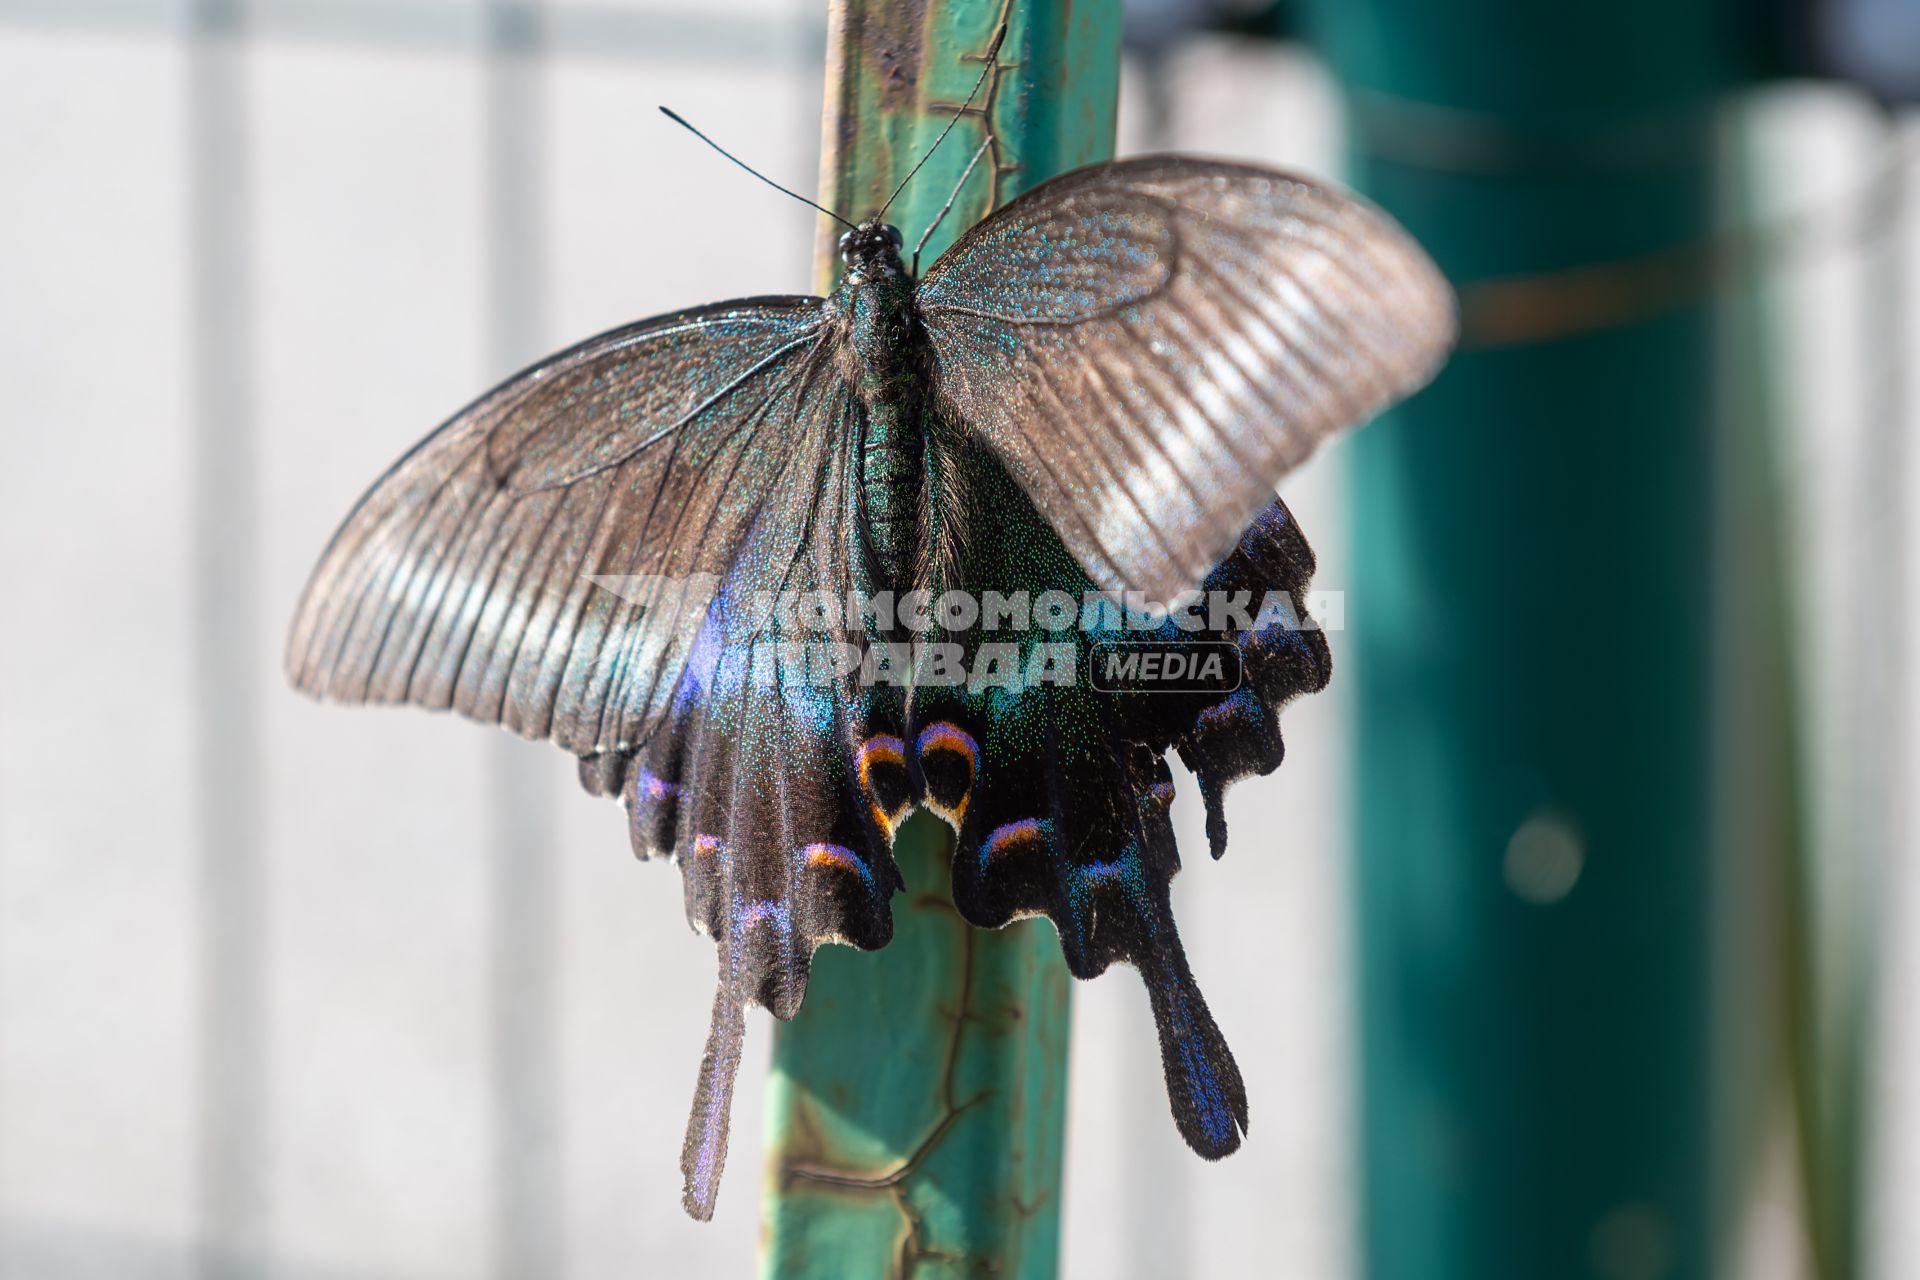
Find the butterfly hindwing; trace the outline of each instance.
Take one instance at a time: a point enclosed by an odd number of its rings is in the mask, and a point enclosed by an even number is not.
[[[955,590],[977,600],[1026,600],[1025,616],[982,616],[976,626],[931,636],[962,651],[963,682],[919,679],[911,691],[906,742],[915,795],[956,830],[952,875],[955,904],[971,924],[992,929],[1024,915],[1045,915],[1055,924],[1070,971],[1090,979],[1118,960],[1136,967],[1148,989],[1159,1033],[1170,1104],[1182,1134],[1196,1151],[1215,1159],[1237,1148],[1248,1119],[1240,1073],[1190,971],[1172,914],[1168,885],[1180,866],[1170,816],[1174,785],[1164,754],[1177,748],[1195,770],[1208,808],[1216,855],[1225,845],[1222,793],[1234,778],[1269,771],[1280,763],[1279,706],[1294,695],[1323,687],[1329,667],[1325,636],[1305,625],[1304,594],[1313,561],[1284,507],[1274,501],[1202,585],[1245,611],[1229,619],[1189,613],[1187,625],[1132,616],[1091,580],[995,457],[959,429],[937,436],[936,471],[953,501],[943,516],[966,556],[937,557],[933,595]],[[1102,648],[1120,642],[1191,653],[1204,646],[1234,646],[1237,688],[1213,692],[1102,691],[1090,679]]]
[[[872,594],[874,586],[858,546],[859,495],[852,478],[860,405],[848,398],[829,434],[834,444],[793,472],[788,490],[766,505],[709,605],[660,728],[623,766],[623,786],[636,849],[643,857],[671,853],[681,865],[689,921],[716,941],[718,974],[713,1020],[682,1155],[685,1206],[696,1219],[710,1217],[725,1160],[732,1089],[748,1005],[761,1005],[783,1019],[795,1016],[804,996],[813,952],[827,940],[875,950],[892,938],[890,899],[903,882],[890,850],[891,831],[874,820],[865,779],[873,774],[867,746],[902,732],[905,692],[893,685],[863,685],[853,655],[877,639],[857,617],[851,626],[805,605]]]

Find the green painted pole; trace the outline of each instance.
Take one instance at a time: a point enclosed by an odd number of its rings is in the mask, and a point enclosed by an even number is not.
[[[1358,698],[1356,802],[1364,1259],[1375,1280],[1706,1280],[1714,1266],[1716,1176],[1712,1128],[1710,657],[1714,341],[1709,294],[1686,260],[1714,232],[1714,105],[1736,71],[1729,6],[1646,0],[1563,6],[1520,0],[1310,0],[1309,26],[1349,93],[1353,180],[1407,224],[1462,290],[1467,344],[1438,383],[1352,444],[1354,559],[1346,641]],[[1487,287],[1494,280],[1637,260],[1638,270],[1600,269],[1547,290]],[[1647,256],[1678,250],[1667,271],[1647,271]]]
[[[946,827],[920,813],[903,828],[894,847],[908,886],[894,902],[895,939],[873,955],[827,946],[815,958],[806,1005],[776,1036],[768,1107],[768,1185],[761,1274],[786,1280],[995,1275],[1020,1280],[1043,1280],[1057,1271],[1070,983],[1053,929],[1029,920],[992,933],[967,927],[951,904]],[[978,79],[1003,20],[1008,29],[976,105],[889,211],[911,245],[934,218],[989,132],[994,141],[923,256],[923,265],[989,209],[1045,178],[1112,155],[1119,61],[1118,0],[1003,4],[1001,0],[835,0],[830,11],[822,203],[858,218],[875,209],[927,149]],[[819,252],[821,283],[829,287],[839,261],[829,226]]]

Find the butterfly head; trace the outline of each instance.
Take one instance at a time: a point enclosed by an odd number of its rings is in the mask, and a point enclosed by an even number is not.
[[[896,227],[882,222],[876,217],[863,222],[842,234],[839,244],[843,262],[848,269],[849,278],[856,282],[866,279],[904,274],[900,252],[903,242],[902,234]]]

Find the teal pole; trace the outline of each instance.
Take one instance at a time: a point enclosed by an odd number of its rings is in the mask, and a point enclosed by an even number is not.
[[[1708,293],[1698,280],[1601,269],[1545,291],[1488,284],[1700,247],[1714,232],[1714,107],[1738,54],[1724,6],[1621,0],[1605,5],[1543,5],[1512,0],[1312,0],[1308,25],[1349,93],[1353,180],[1409,226],[1462,291],[1467,345],[1435,385],[1352,443],[1353,548],[1345,650],[1357,695],[1356,853],[1362,1215],[1367,1275],[1385,1280],[1706,1280],[1714,1266],[1715,1177],[1710,1128],[1710,680],[1713,343]]]
[[[873,955],[829,945],[815,956],[806,1004],[776,1035],[768,1107],[768,1183],[761,1274],[785,1280],[971,1277],[1046,1280],[1057,1273],[1070,981],[1052,927],[1030,920],[989,932],[966,926],[951,903],[947,829],[924,812],[908,821],[895,844],[907,891],[894,899],[894,940]],[[1086,0],[1072,5],[1006,0],[835,0],[830,11],[822,203],[858,218],[874,210],[928,148],[979,79],[1002,22],[1007,30],[976,106],[894,204],[889,216],[912,244],[934,219],[983,140],[995,139],[923,256],[923,266],[989,209],[1047,177],[1112,155],[1119,61],[1118,0]],[[821,284],[830,288],[837,263],[833,227],[822,237]]]

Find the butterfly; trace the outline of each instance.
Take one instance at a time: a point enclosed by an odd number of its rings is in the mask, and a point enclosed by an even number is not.
[[[1213,856],[1225,847],[1224,788],[1280,764],[1279,707],[1329,679],[1326,637],[1298,621],[1315,560],[1272,485],[1328,438],[1425,384],[1451,348],[1455,326],[1452,292],[1412,238],[1366,202],[1295,177],[1234,163],[1166,155],[1093,165],[1039,185],[975,225],[917,279],[880,214],[842,236],[843,280],[829,297],[762,297],[696,308],[614,329],[542,361],[475,401],[402,458],[355,507],[319,561],[292,623],[285,668],[297,689],[331,700],[449,708],[572,752],[588,792],[621,799],[638,855],[678,861],[690,922],[717,941],[718,988],[682,1159],[688,1213],[712,1215],[748,1004],[793,1017],[819,944],[884,947],[901,878],[890,849],[903,820],[923,807],[953,828],[952,900],[976,927],[1046,915],[1076,976],[1093,977],[1118,960],[1138,969],[1152,1002],[1173,1118],[1189,1145],[1211,1159],[1235,1150],[1248,1123],[1244,1082],[1186,962],[1168,901],[1176,869],[1169,750],[1198,778]],[[1237,680],[1201,689],[1094,688],[1102,655],[1138,646],[1232,657]]]

